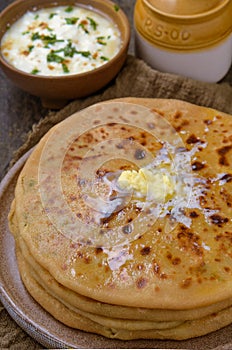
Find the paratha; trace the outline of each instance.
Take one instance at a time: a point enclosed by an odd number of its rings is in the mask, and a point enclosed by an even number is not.
[[[182,340],[198,336],[201,336],[214,331],[229,324],[231,320],[230,318],[232,310],[232,306],[217,312],[199,319],[179,323],[175,323],[175,327],[171,327],[171,323],[164,323],[167,327],[159,327],[152,329],[133,330],[129,329],[112,327],[110,318],[109,320],[109,324],[103,325],[90,319],[85,317],[82,313],[78,313],[69,308],[62,302],[51,295],[31,276],[30,271],[22,258],[19,251],[17,252],[20,272],[24,283],[31,295],[48,311],[57,319],[67,325],[73,328],[77,328],[84,331],[96,333],[111,338],[117,338],[122,340],[141,339],[148,339],[152,338],[161,339],[167,339]],[[124,323],[129,324],[128,320],[118,320],[121,324]],[[139,321],[134,321],[134,324],[139,324]]]
[[[119,310],[124,310],[131,322],[138,321],[139,309],[144,310],[140,323],[184,321],[185,327],[173,325],[174,331],[161,334],[149,329],[143,337],[140,330],[117,332],[116,338],[130,339],[141,337],[182,339],[208,333],[232,322],[231,304],[232,294],[232,221],[231,214],[232,198],[231,194],[232,186],[232,117],[218,111],[175,100],[129,98],[103,102],[87,108],[71,116],[51,129],[41,140],[26,163],[19,177],[9,219],[10,226],[21,253],[28,260],[23,265],[31,266],[30,279],[47,295],[72,309],[78,298],[91,301],[77,311],[91,312],[100,318],[106,315],[97,312],[97,302],[113,310],[113,318],[118,319]],[[145,196],[122,190],[117,182],[122,172],[153,168],[163,176],[169,176],[172,182],[173,191],[159,200],[153,200],[147,191]],[[165,190],[162,183],[155,189],[162,194]],[[201,329],[202,320],[211,327],[205,327],[205,333]],[[68,293],[58,294],[60,290],[59,285]],[[53,283],[48,284],[48,276],[52,277]],[[102,334],[98,330],[88,330]],[[194,326],[195,330],[186,331]],[[41,269],[35,270],[36,264]],[[23,243],[26,250],[22,252]]]
[[[232,300],[231,298],[215,304],[205,307],[185,310],[172,310],[140,308],[133,308],[103,303],[76,293],[60,284],[53,278],[49,272],[40,266],[33,258],[29,252],[24,242],[21,239],[18,247],[26,263],[29,263],[31,274],[36,281],[54,297],[61,300],[65,303],[68,304],[71,309],[77,309],[89,313],[107,317],[110,316],[115,319],[140,320],[146,320],[158,322],[164,322],[168,323],[177,321],[181,323],[187,320],[192,320],[204,317],[230,307],[232,304]]]

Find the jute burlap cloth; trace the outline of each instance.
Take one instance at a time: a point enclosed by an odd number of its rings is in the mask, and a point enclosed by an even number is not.
[[[186,101],[200,105],[214,108],[227,113],[232,114],[232,88],[228,83],[214,84],[203,83],[194,80],[160,72],[153,70],[142,61],[137,59],[132,56],[129,56],[123,68],[117,77],[110,85],[100,92],[88,98],[76,100],[71,102],[64,108],[56,112],[52,111],[44,118],[40,120],[38,124],[34,125],[24,144],[15,154],[12,164],[18,160],[24,153],[36,144],[39,140],[52,126],[66,118],[76,111],[98,102],[114,98],[134,96],[132,97],[169,98],[173,98]],[[5,309],[0,306],[0,349],[38,349],[43,348],[36,341],[28,336],[24,331],[20,329],[7,313]],[[217,336],[217,332],[212,336],[202,337],[201,347],[198,340],[197,345],[189,341],[186,342],[186,347],[181,343],[181,349],[197,349],[232,350],[232,334],[228,334],[225,328],[224,336],[220,330],[220,337]],[[179,349],[178,342],[175,345],[175,349]],[[166,341],[164,348],[168,349]],[[159,348],[162,348],[162,343],[159,343]],[[173,341],[170,347],[173,348]]]

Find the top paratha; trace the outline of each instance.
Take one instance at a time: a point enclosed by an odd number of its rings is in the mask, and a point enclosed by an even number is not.
[[[183,310],[209,305],[232,297],[232,222],[231,218],[232,162],[232,120],[231,116],[209,109],[174,100],[125,99],[97,104],[75,114],[52,129],[40,142],[27,162],[19,178],[15,194],[15,202],[10,217],[12,231],[22,236],[35,260],[45,267],[59,283],[83,295],[107,303],[125,306]],[[170,202],[165,199],[159,203],[147,203],[145,199],[135,201],[129,194],[119,197],[114,185],[120,171],[148,166],[153,162],[159,169],[173,172],[175,179],[175,193]]]

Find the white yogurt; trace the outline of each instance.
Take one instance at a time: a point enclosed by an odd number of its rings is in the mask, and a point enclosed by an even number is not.
[[[92,70],[101,66],[114,57],[120,49],[121,45],[121,40],[120,33],[116,25],[107,18],[89,9],[73,6],[60,6],[58,7],[46,8],[35,11],[29,11],[22,16],[19,20],[14,23],[4,35],[1,42],[1,49],[4,59],[16,68],[25,72],[38,75],[55,76],[82,73]]]

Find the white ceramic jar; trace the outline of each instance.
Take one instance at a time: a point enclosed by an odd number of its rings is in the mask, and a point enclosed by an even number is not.
[[[151,67],[161,71],[177,74],[207,82],[218,82],[224,77],[230,68],[232,61],[232,0],[226,0],[137,0],[134,11],[135,41],[135,51],[136,55],[148,63]]]

